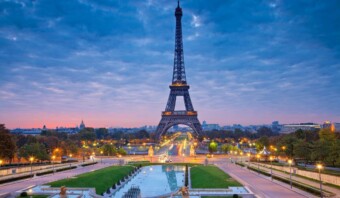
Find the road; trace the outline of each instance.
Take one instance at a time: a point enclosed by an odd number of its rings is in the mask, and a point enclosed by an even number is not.
[[[247,187],[260,197],[267,198],[287,198],[287,197],[291,198],[295,198],[312,197],[311,195],[301,192],[302,194],[296,192],[289,189],[289,188],[285,187],[273,182],[243,168],[231,163],[226,161],[219,160],[214,163],[224,171],[239,181],[245,186]]]

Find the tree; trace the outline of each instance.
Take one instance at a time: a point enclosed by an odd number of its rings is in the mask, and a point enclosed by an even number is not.
[[[259,138],[256,142],[256,147],[258,151],[262,150],[264,147],[264,146],[268,147],[269,145],[269,138],[267,136],[263,136]]]
[[[113,145],[107,144],[106,144],[100,149],[103,151],[103,155],[110,156],[116,155],[117,154],[117,150],[116,149]]]
[[[260,127],[257,131],[257,136],[259,137],[266,136],[268,137],[276,135],[270,128],[263,126],[264,127]]]
[[[232,146],[229,144],[223,144],[221,147],[221,151],[224,153],[226,153],[230,151]]]
[[[20,148],[18,154],[20,158],[22,157],[27,160],[29,160],[30,157],[34,157],[34,159],[41,161],[50,160],[50,157],[47,152],[46,149],[45,145],[41,143],[30,143],[32,144],[27,144]]]
[[[97,139],[104,139],[109,135],[108,130],[109,129],[103,128],[98,128],[100,129],[96,129],[95,131]]]
[[[313,146],[312,159],[315,160],[320,161],[326,164],[334,166],[338,164],[340,164],[340,156],[339,152],[340,146],[340,140],[336,138],[336,134],[329,129],[322,129],[319,131],[319,135],[320,139],[316,142],[314,148]]]
[[[122,155],[126,155],[127,153],[123,148],[119,148],[118,151],[118,153]]]
[[[82,140],[90,141],[94,141],[96,139],[96,135],[94,131],[90,128],[86,128],[84,129],[79,132],[80,138]]]
[[[311,160],[311,155],[312,147],[310,143],[303,140],[299,140],[294,143],[294,147],[295,149],[293,151],[294,157],[304,161],[306,165],[306,163]]]
[[[9,160],[11,164],[11,162],[15,155],[16,151],[16,145],[9,130],[5,128],[5,125],[1,124],[0,125],[0,158]]]
[[[208,149],[210,153],[216,152],[217,150],[218,144],[215,142],[214,141],[210,142],[210,144],[208,145]]]

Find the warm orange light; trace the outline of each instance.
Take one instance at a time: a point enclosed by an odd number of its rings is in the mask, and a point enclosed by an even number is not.
[[[30,157],[29,160],[31,162],[33,162],[34,158],[35,157]]]
[[[285,150],[286,148],[286,146],[282,146],[282,150]]]
[[[103,154],[103,151],[99,152],[102,154]]]
[[[252,155],[249,153],[247,153],[247,156],[250,157]]]
[[[323,168],[322,164],[317,164],[316,168],[317,166],[317,169],[321,170]]]
[[[53,155],[52,158],[53,160],[57,157]]]
[[[0,166],[3,162],[3,160],[0,160]]]
[[[290,158],[288,161],[289,164],[292,164],[292,160]]]
[[[271,162],[274,158],[272,156],[271,155],[269,159],[270,159]]]

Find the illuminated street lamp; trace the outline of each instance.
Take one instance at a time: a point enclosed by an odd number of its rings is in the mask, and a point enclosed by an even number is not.
[[[52,158],[52,163],[53,171],[53,175],[55,173],[54,162],[54,161],[56,157],[56,156],[53,155]]]
[[[103,155],[102,157],[103,154],[103,151],[100,151],[101,155],[101,164],[102,162]]]
[[[271,156],[270,155],[269,159],[271,163],[271,180],[273,180],[272,166],[273,157]]]
[[[248,169],[251,170],[249,169],[250,165],[250,158],[251,154],[249,153],[247,153],[248,159]]]
[[[290,186],[292,189],[292,174],[291,170],[292,160],[288,160],[288,162],[290,170]]]
[[[30,157],[29,159],[31,166],[31,174],[33,174],[32,166],[33,160],[34,162],[34,157]]]
[[[321,198],[323,198],[322,182],[321,177],[321,169],[323,169],[323,168],[322,164],[317,164],[317,166],[316,166],[319,172],[320,187],[320,194]]]
[[[0,160],[0,168],[2,166],[3,160]]]
[[[258,174],[260,174],[260,173],[259,170],[260,172],[259,163],[260,155],[258,154],[256,155],[258,167]]]

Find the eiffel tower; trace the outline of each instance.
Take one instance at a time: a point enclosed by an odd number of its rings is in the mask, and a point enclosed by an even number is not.
[[[189,91],[190,86],[187,84],[185,70],[183,49],[182,32],[182,26],[181,21],[183,13],[178,0],[178,5],[175,11],[176,23],[175,45],[174,62],[172,84],[168,87],[170,87],[170,93],[167,104],[165,109],[162,113],[162,117],[158,126],[156,130],[156,138],[160,139],[162,135],[166,133],[169,128],[175,125],[181,124],[186,125],[193,129],[193,130],[197,136],[202,135],[202,128],[200,123],[197,117],[198,113],[194,109],[190,98]],[[176,99],[177,96],[183,96],[186,110],[182,111],[175,111]]]

